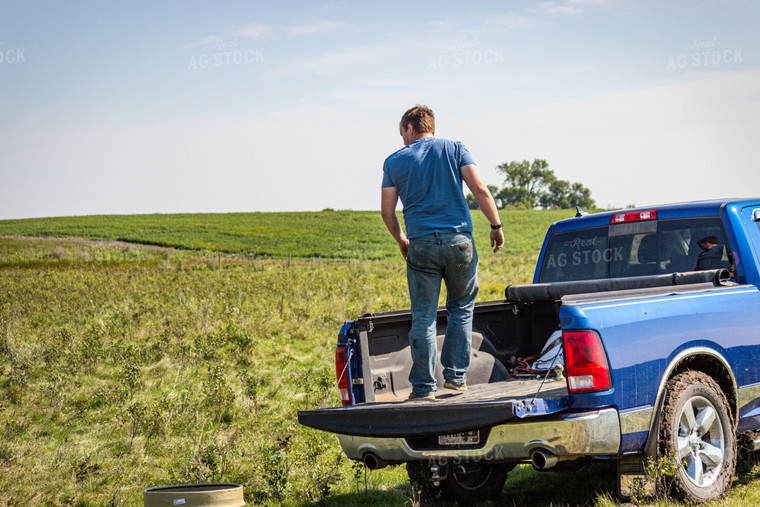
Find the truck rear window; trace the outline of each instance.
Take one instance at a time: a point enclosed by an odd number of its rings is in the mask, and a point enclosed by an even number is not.
[[[697,218],[657,220],[618,224],[563,232],[552,235],[543,258],[539,282],[550,282],[643,276],[706,269],[731,268],[731,246],[726,244],[726,235],[721,218]],[[717,243],[704,242],[705,238]]]

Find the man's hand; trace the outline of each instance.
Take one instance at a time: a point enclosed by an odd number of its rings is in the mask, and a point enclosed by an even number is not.
[[[494,247],[493,252],[495,253],[502,249],[505,240],[503,232],[503,227],[498,229],[492,229],[490,233],[491,247]]]
[[[399,242],[399,246],[402,257],[403,256],[404,260],[407,260],[407,258],[409,247],[409,240],[405,237],[403,237]]]

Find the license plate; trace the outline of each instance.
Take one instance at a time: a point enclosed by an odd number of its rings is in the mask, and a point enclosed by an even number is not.
[[[480,443],[479,432],[480,431],[477,430],[447,435],[441,435],[438,437],[439,445],[455,446],[458,445],[471,445]]]

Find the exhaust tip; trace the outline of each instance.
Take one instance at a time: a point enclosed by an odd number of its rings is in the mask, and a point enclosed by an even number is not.
[[[553,453],[541,449],[537,449],[531,453],[531,462],[533,466],[536,470],[546,470],[551,468],[555,466],[558,461],[558,457]]]
[[[386,461],[381,459],[373,453],[366,453],[363,458],[363,462],[366,468],[370,470],[375,470],[386,467],[389,463]]]

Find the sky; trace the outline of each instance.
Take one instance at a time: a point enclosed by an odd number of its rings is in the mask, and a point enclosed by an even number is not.
[[[0,219],[73,215],[253,211],[378,210],[383,159],[403,146],[397,125],[405,109],[421,103],[435,110],[436,136],[462,141],[470,150],[486,183],[504,186],[496,166],[515,160],[545,159],[558,178],[585,184],[600,207],[614,208],[702,199],[760,196],[760,1],[675,0],[417,1],[80,1],[0,1]]]

